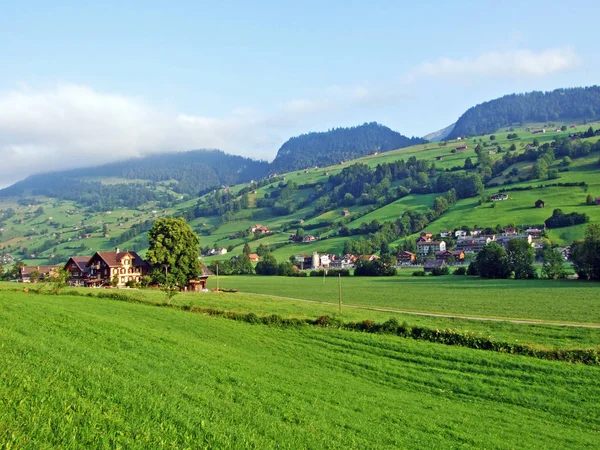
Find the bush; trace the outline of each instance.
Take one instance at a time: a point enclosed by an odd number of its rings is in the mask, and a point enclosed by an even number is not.
[[[466,275],[471,276],[478,276],[479,274],[477,270],[477,268],[474,261],[472,261],[469,265],[466,272]]]
[[[462,276],[467,275],[467,269],[464,267],[459,267],[454,270],[453,275],[455,275]]]
[[[414,271],[412,274],[412,276],[425,276],[426,274],[424,270],[419,270],[421,271]]]
[[[433,269],[432,270],[432,275],[435,276],[440,276],[449,275],[450,271],[448,267],[446,266],[442,266],[444,267],[436,267]]]

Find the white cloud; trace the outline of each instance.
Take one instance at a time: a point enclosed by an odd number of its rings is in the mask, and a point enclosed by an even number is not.
[[[414,68],[402,77],[402,81],[413,82],[425,78],[433,78],[455,80],[463,78],[484,77],[540,77],[550,75],[554,73],[567,71],[576,68],[580,63],[580,58],[572,47],[558,47],[537,52],[525,49],[500,52],[487,52],[473,58],[454,59],[445,57],[432,62],[426,62]]]
[[[493,77],[538,77],[573,69],[581,60],[572,48],[562,47],[538,52],[523,50],[485,53],[476,57],[459,59],[443,58],[416,66],[397,81],[374,85],[367,83],[344,86],[337,85],[311,92],[307,96],[286,101],[268,114],[249,107],[240,107],[223,117],[216,117],[175,113],[159,110],[141,99],[100,92],[86,86],[69,84],[43,90],[22,87],[0,93],[0,187],[34,173],[93,165],[160,152],[207,148],[218,148],[227,152],[265,159],[273,158],[279,145],[292,135],[314,129],[322,129],[338,117],[345,118],[362,108],[380,109],[404,101],[412,91],[411,82],[436,79],[461,81]]]

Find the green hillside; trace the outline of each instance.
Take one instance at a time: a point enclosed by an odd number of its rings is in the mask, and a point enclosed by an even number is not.
[[[88,254],[117,247],[144,252],[147,246],[146,231],[157,216],[183,215],[200,236],[202,249],[225,248],[230,250],[224,255],[206,257],[207,263],[216,258],[226,259],[239,254],[246,242],[254,252],[261,245],[270,249],[280,261],[293,255],[315,251],[341,254],[349,240],[360,240],[363,253],[378,252],[382,239],[394,246],[424,228],[437,232],[462,226],[481,227],[542,225],[555,209],[588,214],[591,222],[600,222],[600,207],[587,205],[586,198],[600,196],[598,136],[592,136],[600,127],[598,122],[573,124],[557,122],[503,128],[490,135],[464,140],[422,144],[369,156],[324,168],[300,170],[257,181],[208,192],[200,197],[188,195],[180,196],[170,186],[156,187],[171,198],[141,202],[138,206],[101,210],[72,201],[52,199],[26,191],[22,197],[5,197],[0,202],[1,247],[6,260],[22,259],[28,264],[64,261],[71,254]],[[585,224],[547,230],[548,237],[555,245],[567,245],[583,236]],[[308,243],[291,242],[288,237],[300,227],[316,239]],[[435,210],[436,198],[446,197],[451,187],[457,194],[456,201]],[[271,234],[251,235],[246,230],[255,223],[270,227]],[[509,201],[488,202],[486,197],[506,189]],[[99,180],[119,187],[123,179],[110,177]],[[383,235],[380,228],[385,221],[393,224],[393,230]],[[539,198],[546,203],[545,208],[533,208]],[[374,222],[374,229],[360,226]]]

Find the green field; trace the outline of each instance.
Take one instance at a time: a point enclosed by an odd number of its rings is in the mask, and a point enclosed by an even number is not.
[[[6,448],[117,448],[456,448],[573,448],[596,447],[600,438],[600,408],[595,400],[600,393],[598,368],[426,343],[393,337],[309,327],[281,328],[247,324],[152,306],[85,297],[37,295],[3,291],[0,297],[0,440]]]

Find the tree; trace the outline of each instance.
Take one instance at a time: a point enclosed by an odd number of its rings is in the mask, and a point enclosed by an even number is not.
[[[293,276],[296,272],[295,267],[293,263],[289,261],[282,261],[277,267],[277,275],[282,276]]]
[[[508,268],[514,275],[515,279],[531,279],[536,277],[536,272],[533,264],[535,255],[534,250],[526,239],[510,239],[507,245],[506,252],[506,257]]]
[[[496,136],[494,135],[490,135],[489,139],[492,141],[494,141],[496,138]]]
[[[538,147],[539,145],[539,140],[536,138],[534,138],[532,144],[533,147]]]
[[[267,253],[262,256],[262,260],[257,263],[255,270],[257,275],[277,275],[278,271],[278,265],[275,257],[271,253]]]
[[[270,253],[270,247],[267,245],[262,243],[258,245],[257,250],[257,254],[261,257],[263,257],[269,253]]]
[[[470,157],[467,157],[465,160],[463,167],[466,170],[470,170],[474,168],[475,166],[472,161]]]
[[[296,242],[301,242],[303,239],[305,235],[305,233],[304,229],[300,227],[296,230],[295,239]]]
[[[251,249],[248,243],[245,243],[243,247],[242,253],[245,255],[249,255],[251,253]]]
[[[176,284],[180,286],[186,285],[189,280],[197,278],[201,271],[201,267],[199,259],[199,238],[183,218],[159,218],[148,232],[149,248],[147,255],[147,259],[155,268],[152,273],[154,281],[163,281],[164,285]],[[163,272],[167,272],[168,276],[164,277]]]
[[[232,269],[235,274],[244,275],[254,274],[254,267],[247,254],[244,254],[238,258],[234,260],[235,262]]]
[[[516,145],[514,143],[509,147],[509,151],[516,151],[517,149]]]
[[[552,279],[562,278],[565,276],[564,263],[564,259],[561,253],[558,249],[548,248],[543,252],[543,260],[542,273],[545,278]]]
[[[591,194],[588,194],[586,198],[586,204],[589,205],[594,205],[594,199]]]
[[[491,242],[485,246],[477,255],[474,262],[477,273],[484,278],[508,278],[510,275],[510,270],[507,263],[506,253],[503,247],[495,242]]]
[[[12,279],[17,279],[21,277],[21,268],[25,266],[24,262],[19,260],[14,263],[12,268],[10,271],[10,275]]]
[[[575,242],[571,245],[571,260],[575,271],[580,279],[600,280],[600,225],[596,224],[590,224],[585,233],[585,237],[583,241]]]

